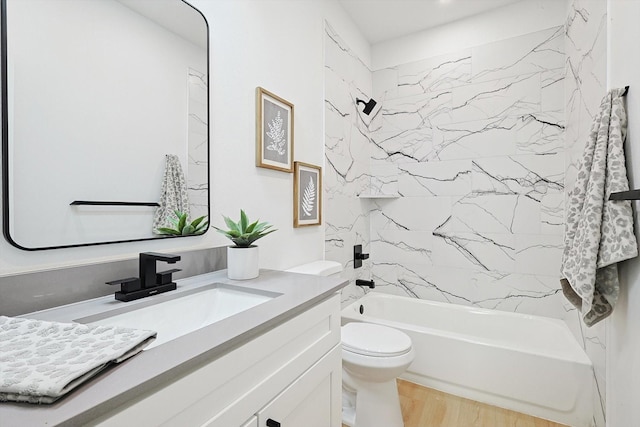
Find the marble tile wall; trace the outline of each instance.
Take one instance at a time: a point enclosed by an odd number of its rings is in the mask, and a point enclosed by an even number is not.
[[[365,261],[362,268],[353,269],[353,245],[362,244],[365,254],[370,252],[369,204],[357,196],[368,191],[371,179],[370,166],[370,128],[372,117],[362,113],[362,106],[356,108],[356,98],[367,100],[371,97],[372,85],[371,71],[334,31],[329,24],[325,22],[325,159],[323,171],[323,218],[325,229],[325,259],[339,261],[344,266],[343,276],[353,282],[343,290],[343,304],[364,294],[363,290],[353,284],[356,278],[370,279],[370,261]]]
[[[190,208],[190,215],[192,219],[209,214],[208,161],[208,101],[207,97],[208,87],[206,74],[193,69],[189,67],[188,76],[188,162],[187,183]]]
[[[565,311],[558,284],[559,266],[562,250],[565,159],[564,148],[564,27],[557,27],[441,56],[373,72],[374,97],[381,103],[381,109],[371,123],[371,174],[380,178],[372,180],[373,192],[398,194],[398,199],[373,200],[370,214],[372,271],[379,291],[474,306],[563,318]]]
[[[599,0],[570,0],[566,25],[566,60],[565,99],[566,127],[565,150],[566,161],[565,180],[567,187],[567,192],[571,190],[574,181],[579,159],[588,136],[591,124],[601,100],[606,92],[606,32],[607,2]],[[595,410],[594,425],[598,427],[605,427],[606,347],[606,320],[588,328],[581,322],[578,312],[570,304],[566,303],[567,314],[566,320],[584,347],[586,352],[594,364],[594,370],[596,389],[594,393],[595,400],[594,405]]]

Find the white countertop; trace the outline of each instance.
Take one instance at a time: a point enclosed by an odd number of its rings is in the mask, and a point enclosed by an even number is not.
[[[264,303],[141,353],[130,359],[103,372],[65,397],[50,405],[39,405],[5,402],[0,402],[0,423],[1,427],[80,426],[157,387],[199,366],[209,362],[234,349],[327,298],[348,284],[346,280],[334,277],[322,277],[261,269],[259,278],[243,281],[227,280],[226,270],[219,271],[177,281],[178,290],[126,303],[120,302],[109,296],[30,314],[25,317],[56,321],[68,321],[69,312],[76,319],[97,314],[104,311],[136,304],[143,304],[150,299],[173,293],[185,292],[207,283],[222,283],[282,294]]]

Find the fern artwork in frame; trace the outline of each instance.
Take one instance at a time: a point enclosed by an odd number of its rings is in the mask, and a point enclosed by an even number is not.
[[[322,167],[296,161],[294,164],[294,227],[321,225],[322,209]]]
[[[293,104],[262,88],[257,86],[256,96],[256,166],[293,173],[294,111]]]

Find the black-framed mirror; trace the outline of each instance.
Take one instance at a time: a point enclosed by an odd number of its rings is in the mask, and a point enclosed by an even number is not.
[[[209,89],[208,23],[200,12],[184,0],[1,0],[2,22],[2,134],[3,230],[5,237],[12,245],[25,250],[40,250],[168,238],[152,228],[158,203],[163,204],[167,185],[186,188],[191,219],[209,214]],[[175,159],[170,174],[164,174],[169,166],[168,158]],[[175,161],[183,173],[179,180],[175,173]],[[176,196],[184,200],[184,193]]]

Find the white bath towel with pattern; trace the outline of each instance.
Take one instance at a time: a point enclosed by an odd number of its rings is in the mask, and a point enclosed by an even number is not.
[[[30,319],[0,316],[0,401],[11,401],[33,403],[52,403],[112,364],[121,362],[140,352],[147,345],[155,339],[156,332],[109,326],[92,326],[80,324],[52,322]]]
[[[609,195],[613,192],[625,191],[629,189],[623,145],[626,134],[627,119],[623,99],[623,89],[613,89],[602,99],[599,112],[594,121],[579,167],[575,185],[569,195],[566,208],[565,241],[561,270],[562,276],[561,283],[563,292],[569,301],[580,310],[583,320],[588,327],[610,315],[618,299],[619,285],[617,263],[638,256],[637,242],[633,230],[633,213],[630,201],[609,201]]]
[[[189,200],[187,183],[182,168],[179,158],[175,155],[166,155],[165,173],[163,179],[161,187],[160,205],[156,210],[152,228],[154,233],[160,234],[157,229],[163,227],[170,228],[174,227],[169,218],[175,217],[174,211],[179,211],[190,216]]]

